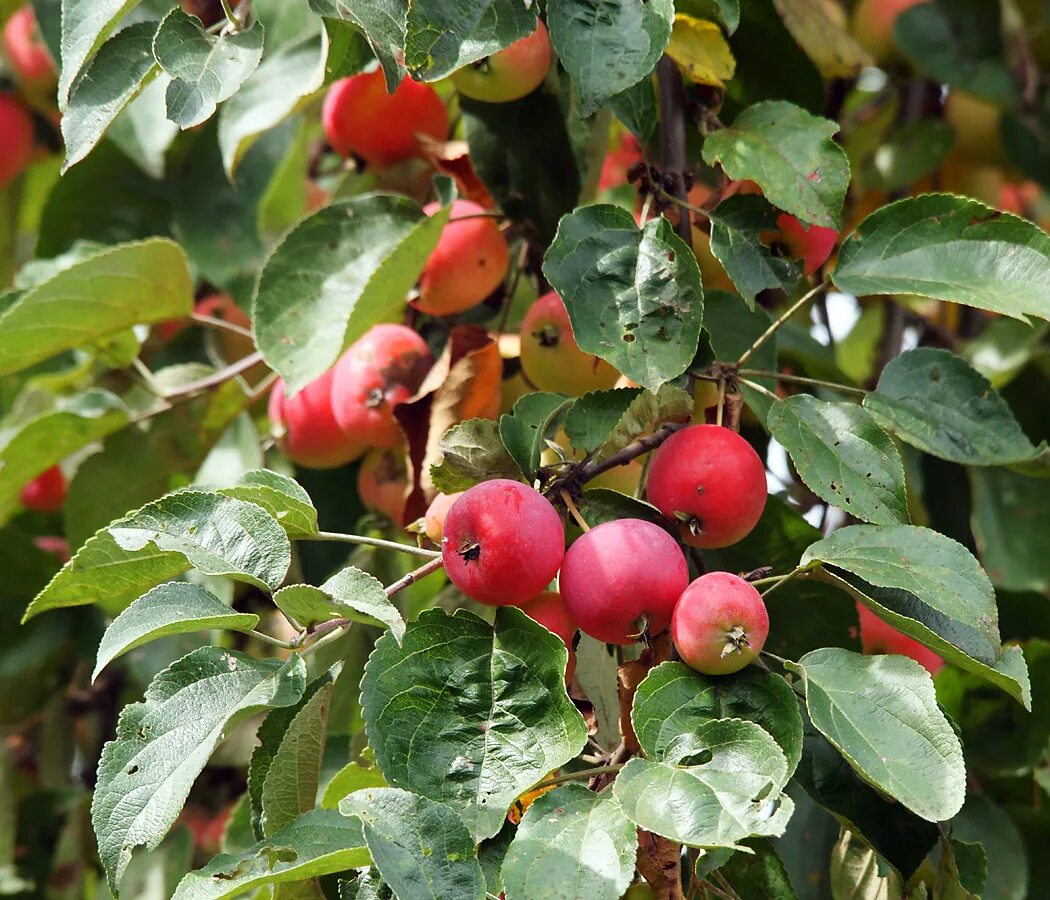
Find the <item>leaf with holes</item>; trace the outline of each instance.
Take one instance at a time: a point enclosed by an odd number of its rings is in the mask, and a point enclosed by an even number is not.
[[[542,271],[564,300],[578,345],[586,353],[599,356],[633,380],[655,392],[661,385],[682,374],[695,357],[703,318],[703,290],[695,256],[663,217],[649,221],[639,230],[630,212],[610,205],[592,205],[577,210],[561,219],[556,237],[546,253]]]
[[[296,655],[287,661],[256,660],[236,652],[205,646],[178,661],[152,679],[143,702],[129,705],[121,713],[115,738],[104,746],[98,768],[98,780],[92,805],[92,822],[110,889],[116,894],[134,848],[142,845],[154,850],[176,819],[194,781],[230,725],[262,709],[294,705],[305,689],[305,665]]]

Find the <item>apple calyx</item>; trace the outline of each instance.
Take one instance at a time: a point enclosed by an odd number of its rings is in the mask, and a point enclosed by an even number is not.
[[[481,545],[477,542],[473,542],[456,551],[466,563],[476,562],[480,559],[481,551]]]
[[[720,655],[723,659],[735,652],[740,652],[750,647],[750,643],[746,630],[741,626],[737,625],[730,631],[725,634],[726,640]]]
[[[697,537],[702,536],[705,532],[701,520],[696,516],[686,512],[676,510],[674,513],[675,519],[685,526],[689,531],[692,536]],[[698,493],[702,493],[702,488],[698,488]]]

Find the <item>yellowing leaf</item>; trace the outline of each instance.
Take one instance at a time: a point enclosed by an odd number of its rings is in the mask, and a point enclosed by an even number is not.
[[[735,71],[735,60],[719,26],[713,22],[678,13],[675,18],[670,41],[666,52],[679,66],[687,77],[696,83],[722,87],[725,80],[731,79]]]
[[[871,56],[849,35],[845,14],[841,5],[835,0],[773,0],[773,4],[791,35],[815,64],[822,75],[826,78],[854,76],[861,67],[872,63]]]

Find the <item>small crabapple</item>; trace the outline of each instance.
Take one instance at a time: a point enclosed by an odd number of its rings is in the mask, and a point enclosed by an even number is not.
[[[21,503],[25,508],[33,511],[47,513],[56,512],[61,509],[66,498],[67,492],[67,483],[61,468],[56,465],[49,468],[37,476],[23,487],[21,493]]]
[[[750,533],[760,518],[765,507],[767,492],[764,466],[757,453],[743,437],[727,428],[707,424],[690,426],[671,435],[653,455],[647,482],[647,497],[666,517],[679,521],[682,540],[689,545],[704,548],[721,548],[737,542]]]
[[[457,492],[449,494],[440,493],[435,496],[428,507],[424,516],[424,532],[431,541],[440,546],[444,530],[444,525],[447,514],[452,505],[462,496],[463,492]]]
[[[0,135],[3,135],[3,141],[0,145],[0,189],[2,189],[27,168],[32,158],[35,134],[35,130],[32,118],[25,108],[12,96],[0,93]]]
[[[42,85],[53,81],[55,77],[55,69],[49,53],[40,33],[33,7],[27,3],[11,15],[4,29],[3,42],[6,54],[14,71],[20,80],[28,84]]]
[[[644,630],[655,636],[669,627],[674,606],[688,582],[688,565],[677,542],[658,525],[638,519],[620,519],[603,523],[584,533],[567,551],[560,574],[559,587],[567,609],[582,631],[601,641],[617,644],[629,644],[639,639]]]
[[[568,653],[566,672],[566,680],[571,679],[575,672],[576,661],[573,643],[578,627],[568,611],[561,595],[553,590],[544,592],[520,605],[521,611],[560,638],[566,646]]]
[[[939,655],[912,638],[902,633],[880,618],[863,604],[857,603],[862,648],[866,654],[896,654],[906,656],[918,662],[934,675],[943,667],[944,661]]]
[[[359,496],[366,509],[384,516],[399,526],[403,518],[408,487],[408,475],[404,452],[398,448],[374,448],[365,455],[360,466],[357,483]]]
[[[560,296],[552,291],[537,298],[526,313],[521,326],[521,365],[529,381],[542,391],[555,391],[581,395],[589,391],[612,388],[620,376],[612,366],[595,356],[583,352],[576,343],[568,313]]]
[[[322,122],[328,141],[337,152],[344,156],[355,154],[376,168],[384,168],[420,155],[417,134],[424,134],[442,142],[449,137],[449,120],[444,104],[431,86],[403,78],[393,94],[388,94],[383,71],[374,71],[337,80],[328,90],[322,109]]]
[[[529,35],[513,43],[499,52],[464,67],[453,73],[450,79],[459,92],[468,98],[493,103],[500,103],[520,99],[535,90],[545,79],[550,64],[551,49],[547,30],[542,21],[538,21],[536,29]]]
[[[70,560],[70,550],[68,541],[65,537],[53,535],[42,535],[34,538],[33,543],[38,549],[55,557],[63,565]]]
[[[297,464],[307,468],[333,468],[349,463],[363,454],[368,446],[359,435],[348,434],[338,427],[332,408],[332,371],[307,386],[293,397],[287,397],[283,379],[276,380],[270,395],[268,410],[272,428],[284,453]]]
[[[421,384],[433,361],[431,352],[425,341],[413,330],[405,326],[393,324],[381,324],[373,327],[344,353],[332,371],[332,405],[336,421],[343,431],[356,437],[369,447],[398,447],[404,440],[393,413],[394,407],[412,396]]]
[[[516,604],[532,597],[544,590],[556,574],[564,556],[564,531],[561,519],[549,501],[528,485],[504,479],[493,479],[470,488],[453,505],[446,516],[442,544],[442,555],[446,572],[453,584],[469,597],[481,603],[494,606]]]
[[[879,61],[886,61],[895,56],[894,25],[898,16],[906,10],[925,0],[859,0],[853,11],[851,30],[855,39]]]
[[[495,222],[480,205],[467,200],[456,200],[452,205],[449,223],[445,225],[437,244],[427,260],[419,280],[419,294],[412,302],[416,308],[427,314],[445,316],[462,312],[483,302],[503,282],[509,267],[509,250],[506,240]],[[441,208],[436,201],[423,207],[424,214],[431,216]]]
[[[753,585],[736,575],[726,572],[712,572],[695,579],[682,594],[674,610],[671,628],[672,640],[683,661],[698,672],[710,675],[725,675],[738,671],[753,661],[761,651],[769,632],[769,617],[762,597]]]
[[[813,274],[827,261],[833,251],[838,238],[838,232],[832,228],[804,224],[794,216],[782,212],[775,220],[780,231],[779,235],[792,257],[803,260],[803,271],[806,276]]]
[[[611,189],[627,183],[627,173],[635,164],[643,161],[643,157],[641,147],[636,137],[629,132],[625,132],[621,137],[616,147],[607,152],[604,159],[599,177],[598,190],[603,191]]]

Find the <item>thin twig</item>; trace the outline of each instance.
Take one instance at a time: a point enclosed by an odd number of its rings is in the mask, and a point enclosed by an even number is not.
[[[785,382],[825,388],[862,397],[866,396],[867,392],[863,389],[827,381],[766,370],[744,369],[739,369],[738,373],[743,376],[767,377],[777,379]]]
[[[575,780],[582,780],[601,775],[616,773],[624,767],[627,763],[619,763],[586,769],[550,778],[537,784],[532,790],[538,790]]]
[[[630,462],[636,458],[658,447],[675,432],[686,426],[682,423],[669,423],[652,433],[633,442],[603,461],[597,462],[592,460],[583,464],[575,475],[580,484],[586,483],[604,472]]]
[[[737,368],[743,367],[748,360],[797,312],[817,294],[828,287],[828,282],[823,282],[809,291],[787,309],[741,356],[736,363]]]
[[[250,338],[254,338],[251,330],[224,319],[193,313],[189,318],[194,322],[204,326],[227,331]]]
[[[287,641],[276,638],[257,630],[253,630],[249,632],[250,636],[267,644],[284,649],[293,649],[293,644]]]
[[[179,386],[165,393],[164,398],[168,400],[184,397],[188,397],[218,386],[238,376],[262,362],[262,354],[256,351],[202,379]]]
[[[773,392],[756,382],[746,379],[741,378],[740,383],[747,386],[760,393],[772,401],[780,402],[780,398]]]
[[[324,531],[320,531],[304,539],[309,540],[331,542],[338,542],[358,545],[362,545],[403,552],[432,559],[441,556],[439,552],[425,549],[417,546],[366,536]]]
[[[385,591],[388,597],[392,597],[397,593],[413,584],[423,578],[443,568],[443,558],[439,555],[422,566],[408,573],[398,580],[385,588]]]

